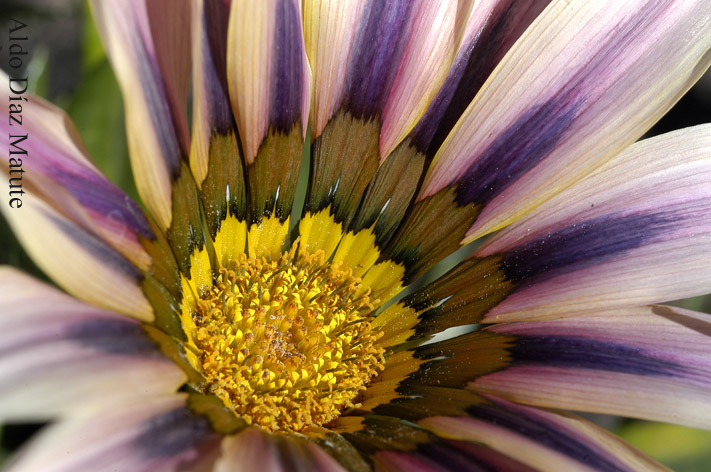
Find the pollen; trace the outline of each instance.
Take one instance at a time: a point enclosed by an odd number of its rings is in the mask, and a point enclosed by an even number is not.
[[[238,416],[269,431],[298,431],[328,423],[346,411],[360,406],[357,402],[358,395],[384,367],[384,350],[374,343],[383,334],[372,327],[373,301],[350,270],[328,263],[322,251],[309,255],[297,255],[295,249],[274,260],[251,258],[242,253],[228,268],[220,269],[212,287],[200,296],[192,316],[194,327],[188,334],[188,345],[194,355],[188,357],[205,380],[198,388],[205,393],[213,394]]]

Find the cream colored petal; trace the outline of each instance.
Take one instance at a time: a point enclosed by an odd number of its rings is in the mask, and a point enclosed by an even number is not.
[[[172,205],[171,184],[179,169],[180,160],[188,155],[187,97],[190,69],[190,6],[186,0],[133,0],[110,2],[95,0],[91,5],[122,92],[126,114],[126,127],[132,167],[138,191],[143,201],[162,229],[166,230],[170,226]]]
[[[135,266],[104,242],[54,211],[36,196],[27,195],[21,209],[12,209],[2,206],[2,211],[16,235],[36,264],[52,279],[71,294],[91,304],[143,320],[153,320],[153,309],[143,294],[140,285],[141,273]]]

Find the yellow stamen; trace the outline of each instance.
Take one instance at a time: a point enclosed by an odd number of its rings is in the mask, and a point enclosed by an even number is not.
[[[357,396],[384,366],[383,349],[374,345],[382,333],[371,326],[373,303],[352,272],[326,262],[323,250],[314,254],[296,256],[294,249],[274,261],[241,255],[227,268],[222,268],[212,288],[201,295],[191,313],[193,328],[186,333],[194,355],[189,357],[195,368],[203,374],[205,382],[197,387],[220,398],[225,405],[249,423],[259,425],[270,431],[298,431],[330,422],[347,409],[357,408]]]

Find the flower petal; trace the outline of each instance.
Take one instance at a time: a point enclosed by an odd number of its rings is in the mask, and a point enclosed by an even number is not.
[[[258,470],[265,472],[304,472],[308,471],[335,472],[346,470],[316,445],[301,438],[294,436],[268,434],[256,428],[248,428],[235,436],[231,436],[224,439],[222,445],[222,455],[215,467],[215,472],[247,472]]]
[[[141,329],[140,324],[127,318],[83,303],[14,269],[0,267],[0,330],[3,334],[0,344],[0,417],[5,421],[41,421],[81,409],[142,401],[147,397],[174,392],[186,379],[181,370],[159,354],[157,347]]]
[[[639,142],[586,178],[486,241],[471,259],[465,260],[445,275],[386,310],[375,323],[386,327],[387,335],[382,341],[395,343],[430,335],[451,327],[482,322],[516,321],[565,316],[576,312],[657,302],[706,293],[710,284],[708,239],[710,230],[711,125],[702,125]]]
[[[132,0],[118,3],[92,2],[98,24],[124,96],[130,155],[139,193],[160,229],[165,235],[183,274],[190,274],[190,256],[204,247],[203,221],[198,190],[188,166],[189,140],[186,111],[190,71],[190,4],[183,0],[177,2],[165,1]],[[167,9],[172,14],[165,16]]]
[[[476,222],[467,233],[466,242],[507,225],[610,159],[641,136],[701,75],[711,61],[711,4],[704,0],[656,2],[641,0],[610,4],[598,2],[560,0],[552,3],[507,54],[438,152],[425,180],[418,201],[454,189],[456,206],[477,206],[481,212]]]
[[[9,137],[10,145],[2,151],[4,170],[11,179],[10,183],[17,186],[21,191],[35,193],[47,203],[89,232],[106,241],[114,248],[140,267],[145,268],[150,264],[151,259],[140,244],[139,237],[152,238],[153,232],[145,216],[136,203],[107,179],[92,162],[76,129],[64,112],[35,96],[29,96],[21,105],[12,104],[21,108],[21,117],[17,120],[2,120],[0,132]],[[0,73],[0,81],[6,82],[10,79],[4,73]],[[3,96],[3,106],[8,107],[7,97]]]
[[[259,0],[232,3],[228,30],[227,59],[228,88],[234,115],[239,130],[245,157],[251,228],[248,235],[250,256],[279,256],[288,231],[288,222],[291,211],[302,158],[303,140],[306,132],[311,89],[310,71],[304,46],[301,5],[297,0]]]
[[[515,404],[490,396],[490,403],[474,407],[470,411],[471,417],[451,417],[439,416],[424,418],[417,424],[442,437],[480,443],[539,470],[584,470],[588,471],[611,470],[667,470],[664,466],[645,456],[610,433],[580,418],[564,413],[556,413]]]
[[[219,446],[219,438],[212,430],[204,417],[194,415],[184,408],[185,397],[174,395],[169,397],[160,397],[134,405],[75,416],[51,426],[37,437],[22,451],[8,470],[13,472],[41,470],[51,472],[86,470],[143,471],[154,470],[194,470],[191,466]]]
[[[356,447],[360,455],[371,465],[353,466],[352,470],[404,471],[419,471],[458,472],[462,470],[518,470],[527,472],[532,469],[520,462],[512,459],[490,448],[463,441],[448,440],[405,422],[398,418],[383,416],[356,417],[348,416],[337,420],[336,428],[342,428],[346,431],[344,435]],[[465,392],[472,396],[471,392]]]
[[[711,125],[702,125],[639,142],[595,173],[554,198],[520,222],[496,235],[477,252],[480,257],[499,253],[507,280],[520,284],[519,288],[487,313],[484,321],[509,321],[556,316],[574,311],[591,310],[607,307],[653,303],[706,293],[711,283],[711,254],[709,243],[711,235]]]
[[[189,137],[186,111],[189,81],[190,60],[190,5],[186,2],[132,0],[124,2],[105,2],[93,0],[92,7],[108,53],[122,91],[126,113],[127,134],[132,166],[139,194],[162,230],[167,230],[171,222],[172,194],[171,184],[173,177],[179,170],[180,159],[188,156]]]
[[[384,103],[381,117],[383,125],[380,137],[380,155],[384,157],[391,153],[412,129],[424,113],[444,81],[452,61],[456,46],[457,4],[447,1],[430,0],[417,2],[413,5],[408,27],[410,35],[404,49],[387,99]],[[352,83],[354,87],[366,86],[365,90],[370,92],[368,84]],[[361,39],[371,44],[372,39],[364,35]],[[362,49],[366,44],[360,44]],[[393,67],[394,63],[387,66]]]
[[[249,428],[236,435],[225,437],[222,442],[222,454],[215,466],[215,472],[234,472],[258,470],[265,472],[283,472],[282,468],[272,444],[266,434],[255,428]]]
[[[153,320],[153,310],[140,288],[141,272],[120,254],[103,241],[57,213],[41,200],[29,194],[20,210],[9,209],[2,205],[3,214],[33,260],[42,270],[63,288],[76,297],[94,305],[144,320]]]
[[[314,70],[312,170],[309,190],[305,204],[306,218],[323,218],[317,214],[323,211],[330,220],[331,229],[327,236],[300,226],[302,246],[314,250],[332,251],[343,235],[342,225],[352,218],[366,187],[371,183],[375,194],[365,199],[365,212],[351,229],[354,233],[371,228],[382,215],[377,232],[381,235],[397,224],[417,187],[426,158],[404,140],[422,114],[444,80],[454,55],[459,28],[466,21],[459,21],[457,3],[435,0],[417,2],[398,1],[383,2],[369,0],[349,3],[346,11],[338,1],[307,1],[305,8],[307,50]],[[370,182],[379,173],[384,183]],[[381,212],[390,204],[391,215]]]
[[[386,333],[380,341],[385,346],[394,346],[407,340],[415,342],[423,341],[432,335],[453,327],[479,323],[488,311],[516,289],[517,285],[507,278],[503,269],[501,256],[492,256],[485,258],[471,258],[462,262],[441,277],[409,295],[380,314],[373,322]]]
[[[354,45],[361,19],[367,4],[366,0],[342,2],[319,0],[305,0],[304,5],[304,35],[307,54],[313,73],[313,89],[310,118],[313,136],[317,137],[321,135],[328,122],[337,111],[340,106],[347,82],[349,69],[347,60]]]
[[[215,135],[233,134],[232,115],[229,105],[226,70],[227,32],[230,3],[201,0],[192,4],[192,54],[193,58],[192,67],[194,87],[194,105],[190,160],[192,172],[198,185],[202,184],[207,175],[210,156],[210,138]],[[233,156],[239,162],[239,156]]]
[[[248,164],[254,163],[259,147],[267,135],[270,127],[281,132],[289,132],[294,125],[300,122],[302,137],[306,130],[310,97],[310,73],[304,48],[300,5],[294,0],[272,0],[265,2],[250,1],[233,3],[231,11],[228,38],[228,55],[227,66],[230,96],[245,150],[245,159]]]
[[[480,2],[462,2],[457,6],[456,30],[458,50],[444,83],[417,125],[377,170],[364,194],[356,214],[348,228],[351,232],[371,232],[376,236],[379,247],[385,247],[395,234],[418,188],[423,172],[446,136],[492,70],[511,45],[548,2],[548,0],[538,0],[531,2],[515,2],[511,0],[489,0]],[[439,253],[430,246],[437,246],[444,252],[453,252],[459,245],[459,239],[444,240],[450,231],[446,224],[434,228],[428,224],[426,229],[406,224],[402,232],[406,242],[389,256],[396,258],[406,252],[417,252],[423,266],[437,262]],[[467,215],[452,215],[449,219],[467,218]],[[445,202],[445,212],[452,202]]]
[[[410,453],[389,451],[382,451],[374,453],[374,461],[378,469],[383,471],[442,472],[458,472],[464,470],[483,470],[530,472],[535,470],[522,462],[518,461],[485,446],[464,441],[442,440],[421,446],[415,451]]]
[[[201,193],[207,228],[213,241],[218,262],[224,265],[229,260],[234,260],[245,250],[247,207],[244,171],[229,101],[226,68],[229,3],[202,0],[193,4],[193,76],[194,92],[193,131],[191,143],[190,167]]]
[[[353,116],[367,120],[377,116],[382,125],[379,141],[379,157],[385,159],[415,125],[443,82],[452,60],[457,32],[457,7],[456,3],[433,0],[412,3],[401,1],[386,3],[369,0],[350,2],[344,10],[338,2],[310,0],[305,3],[305,27],[309,58],[314,71],[313,132],[314,138],[320,136],[327,124],[341,108]]]
[[[711,315],[671,307],[653,306],[608,311],[551,321],[504,324],[491,327],[491,331],[517,337],[509,349],[510,367],[477,379],[469,385],[476,391],[494,394],[515,401],[533,405],[627,416],[682,424],[695,427],[711,428],[711,362],[711,342]]]
[[[486,0],[477,2],[465,3],[458,8],[463,11],[460,20],[464,25],[455,59],[444,83],[413,131],[412,141],[417,148],[431,158],[435,153],[490,74],[501,59],[523,32],[551,0],[538,0],[518,3],[514,0]]]

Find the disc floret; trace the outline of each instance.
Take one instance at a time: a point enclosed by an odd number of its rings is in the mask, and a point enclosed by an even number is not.
[[[188,346],[193,351],[192,362],[206,380],[198,388],[217,397],[237,415],[270,431],[300,431],[307,427],[325,424],[339,416],[342,412],[359,406],[356,402],[358,395],[383,367],[383,349],[374,345],[381,333],[371,327],[373,303],[359,278],[353,276],[352,271],[326,262],[323,252],[297,255],[293,249],[276,260],[253,258],[240,254],[230,267],[220,269],[212,287],[199,297],[196,308],[191,314],[194,327],[188,334]]]

